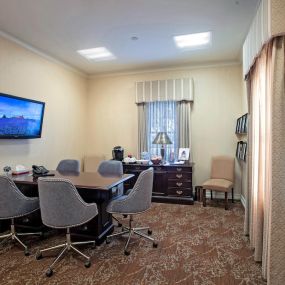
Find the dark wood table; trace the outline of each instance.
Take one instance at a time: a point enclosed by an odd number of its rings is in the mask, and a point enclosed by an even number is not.
[[[119,184],[123,183],[134,176],[131,174],[125,174],[121,177],[117,177],[103,176],[98,173],[85,172],[75,173],[62,173],[55,171],[49,171],[55,175],[50,178],[64,178],[69,180],[74,184],[83,200],[90,203],[96,202],[98,209],[98,215],[93,219],[84,225],[72,229],[72,235],[90,239],[95,239],[97,243],[101,243],[109,233],[113,232],[112,216],[106,212],[106,208],[112,197],[112,191],[111,189]],[[38,187],[37,178],[34,178],[31,173],[22,175],[10,176],[20,190],[27,196],[32,197],[38,196]],[[43,229],[43,225],[40,216],[40,212],[36,212],[28,216],[20,218],[15,221],[17,227],[24,231],[27,230],[36,230]]]

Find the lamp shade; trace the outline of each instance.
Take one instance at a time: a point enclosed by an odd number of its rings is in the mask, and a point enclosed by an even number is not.
[[[161,145],[168,144],[172,144],[172,143],[169,137],[166,132],[158,132],[153,142],[153,144],[163,144]]]

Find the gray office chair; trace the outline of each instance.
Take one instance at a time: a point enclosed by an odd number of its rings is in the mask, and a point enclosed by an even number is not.
[[[118,177],[122,177],[123,173],[123,166],[121,161],[113,160],[107,160],[103,161],[99,164],[97,172],[101,174],[103,176]],[[124,184],[122,183],[117,186],[112,188],[112,195],[113,199],[114,197],[116,198],[123,195],[124,189]],[[112,216],[113,219],[117,221],[118,225],[118,227],[121,227],[123,225],[121,223],[116,217]]]
[[[136,228],[132,227],[133,217],[134,215],[142,213],[146,211],[151,207],[151,203],[153,182],[153,167],[141,172],[132,190],[128,195],[124,195],[110,202],[107,207],[107,212],[114,214],[124,214],[129,215],[129,227],[123,227],[121,232],[117,233],[107,236],[106,243],[110,243],[110,238],[128,233],[128,238],[124,250],[125,256],[130,254],[128,247],[132,234],[136,234],[153,242],[153,247],[157,247],[157,243],[154,239],[149,236],[152,232],[149,227],[142,227]],[[141,232],[143,230],[148,230],[148,235]]]
[[[17,233],[15,229],[14,219],[20,217],[27,215],[39,209],[39,198],[32,198],[24,196],[22,192],[18,189],[14,182],[6,175],[0,175],[0,219],[11,219],[10,233],[0,236],[1,241],[2,239],[1,245],[2,244],[9,240],[16,241],[24,248],[25,255],[29,255],[29,251],[27,246],[19,239],[19,236],[36,235],[41,235],[41,232],[33,233]]]
[[[82,256],[86,259],[85,266],[87,268],[91,266],[90,258],[77,249],[75,245],[91,244],[95,247],[95,241],[71,242],[70,229],[71,227],[75,227],[83,224],[94,218],[98,213],[97,206],[95,203],[89,204],[85,203],[82,199],[74,185],[68,179],[46,178],[38,178],[38,184],[40,205],[42,220],[45,225],[52,228],[64,228],[67,230],[66,235],[66,242],[62,244],[38,251],[36,255],[36,259],[42,258],[42,253],[55,249],[63,248],[62,250],[50,266],[46,272],[46,276],[50,277],[53,273],[53,269],[56,263],[63,255],[66,251],[73,250]]]
[[[66,160],[61,160],[58,165],[56,169],[59,172],[80,172],[80,162],[78,160],[70,159],[64,159]]]

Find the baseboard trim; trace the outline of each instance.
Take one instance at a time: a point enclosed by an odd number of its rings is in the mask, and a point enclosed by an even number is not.
[[[241,203],[245,209],[246,207],[246,200],[243,195],[240,196],[241,200],[240,198],[241,202]]]

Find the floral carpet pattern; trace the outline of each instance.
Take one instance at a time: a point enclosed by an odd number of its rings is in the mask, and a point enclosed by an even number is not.
[[[151,243],[139,237],[134,237],[130,244],[131,253],[128,257],[123,254],[123,249],[126,237],[116,238],[109,244],[104,243],[94,249],[86,247],[83,252],[91,256],[92,266],[86,270],[82,258],[70,252],[56,267],[53,276],[49,278],[45,277],[45,271],[53,260],[54,254],[37,261],[35,255],[37,249],[61,243],[64,239],[64,235],[56,235],[43,240],[31,239],[31,255],[26,258],[18,246],[9,244],[0,248],[0,284],[22,284],[32,285],[36,284],[71,285],[77,284],[88,285],[118,285],[142,285],[146,284],[155,285],[212,285],[216,284],[223,285],[243,285],[266,284],[261,277],[261,265],[253,261],[253,251],[249,246],[248,240],[243,234],[243,223],[244,211],[240,203],[232,204],[229,211],[225,211],[222,205],[213,203],[205,208],[198,202],[194,206],[186,205],[164,204],[154,203],[149,211],[135,217],[135,225],[150,225],[153,230],[153,235],[159,242],[158,248],[153,248]],[[123,223],[127,223],[127,220],[123,219]]]

